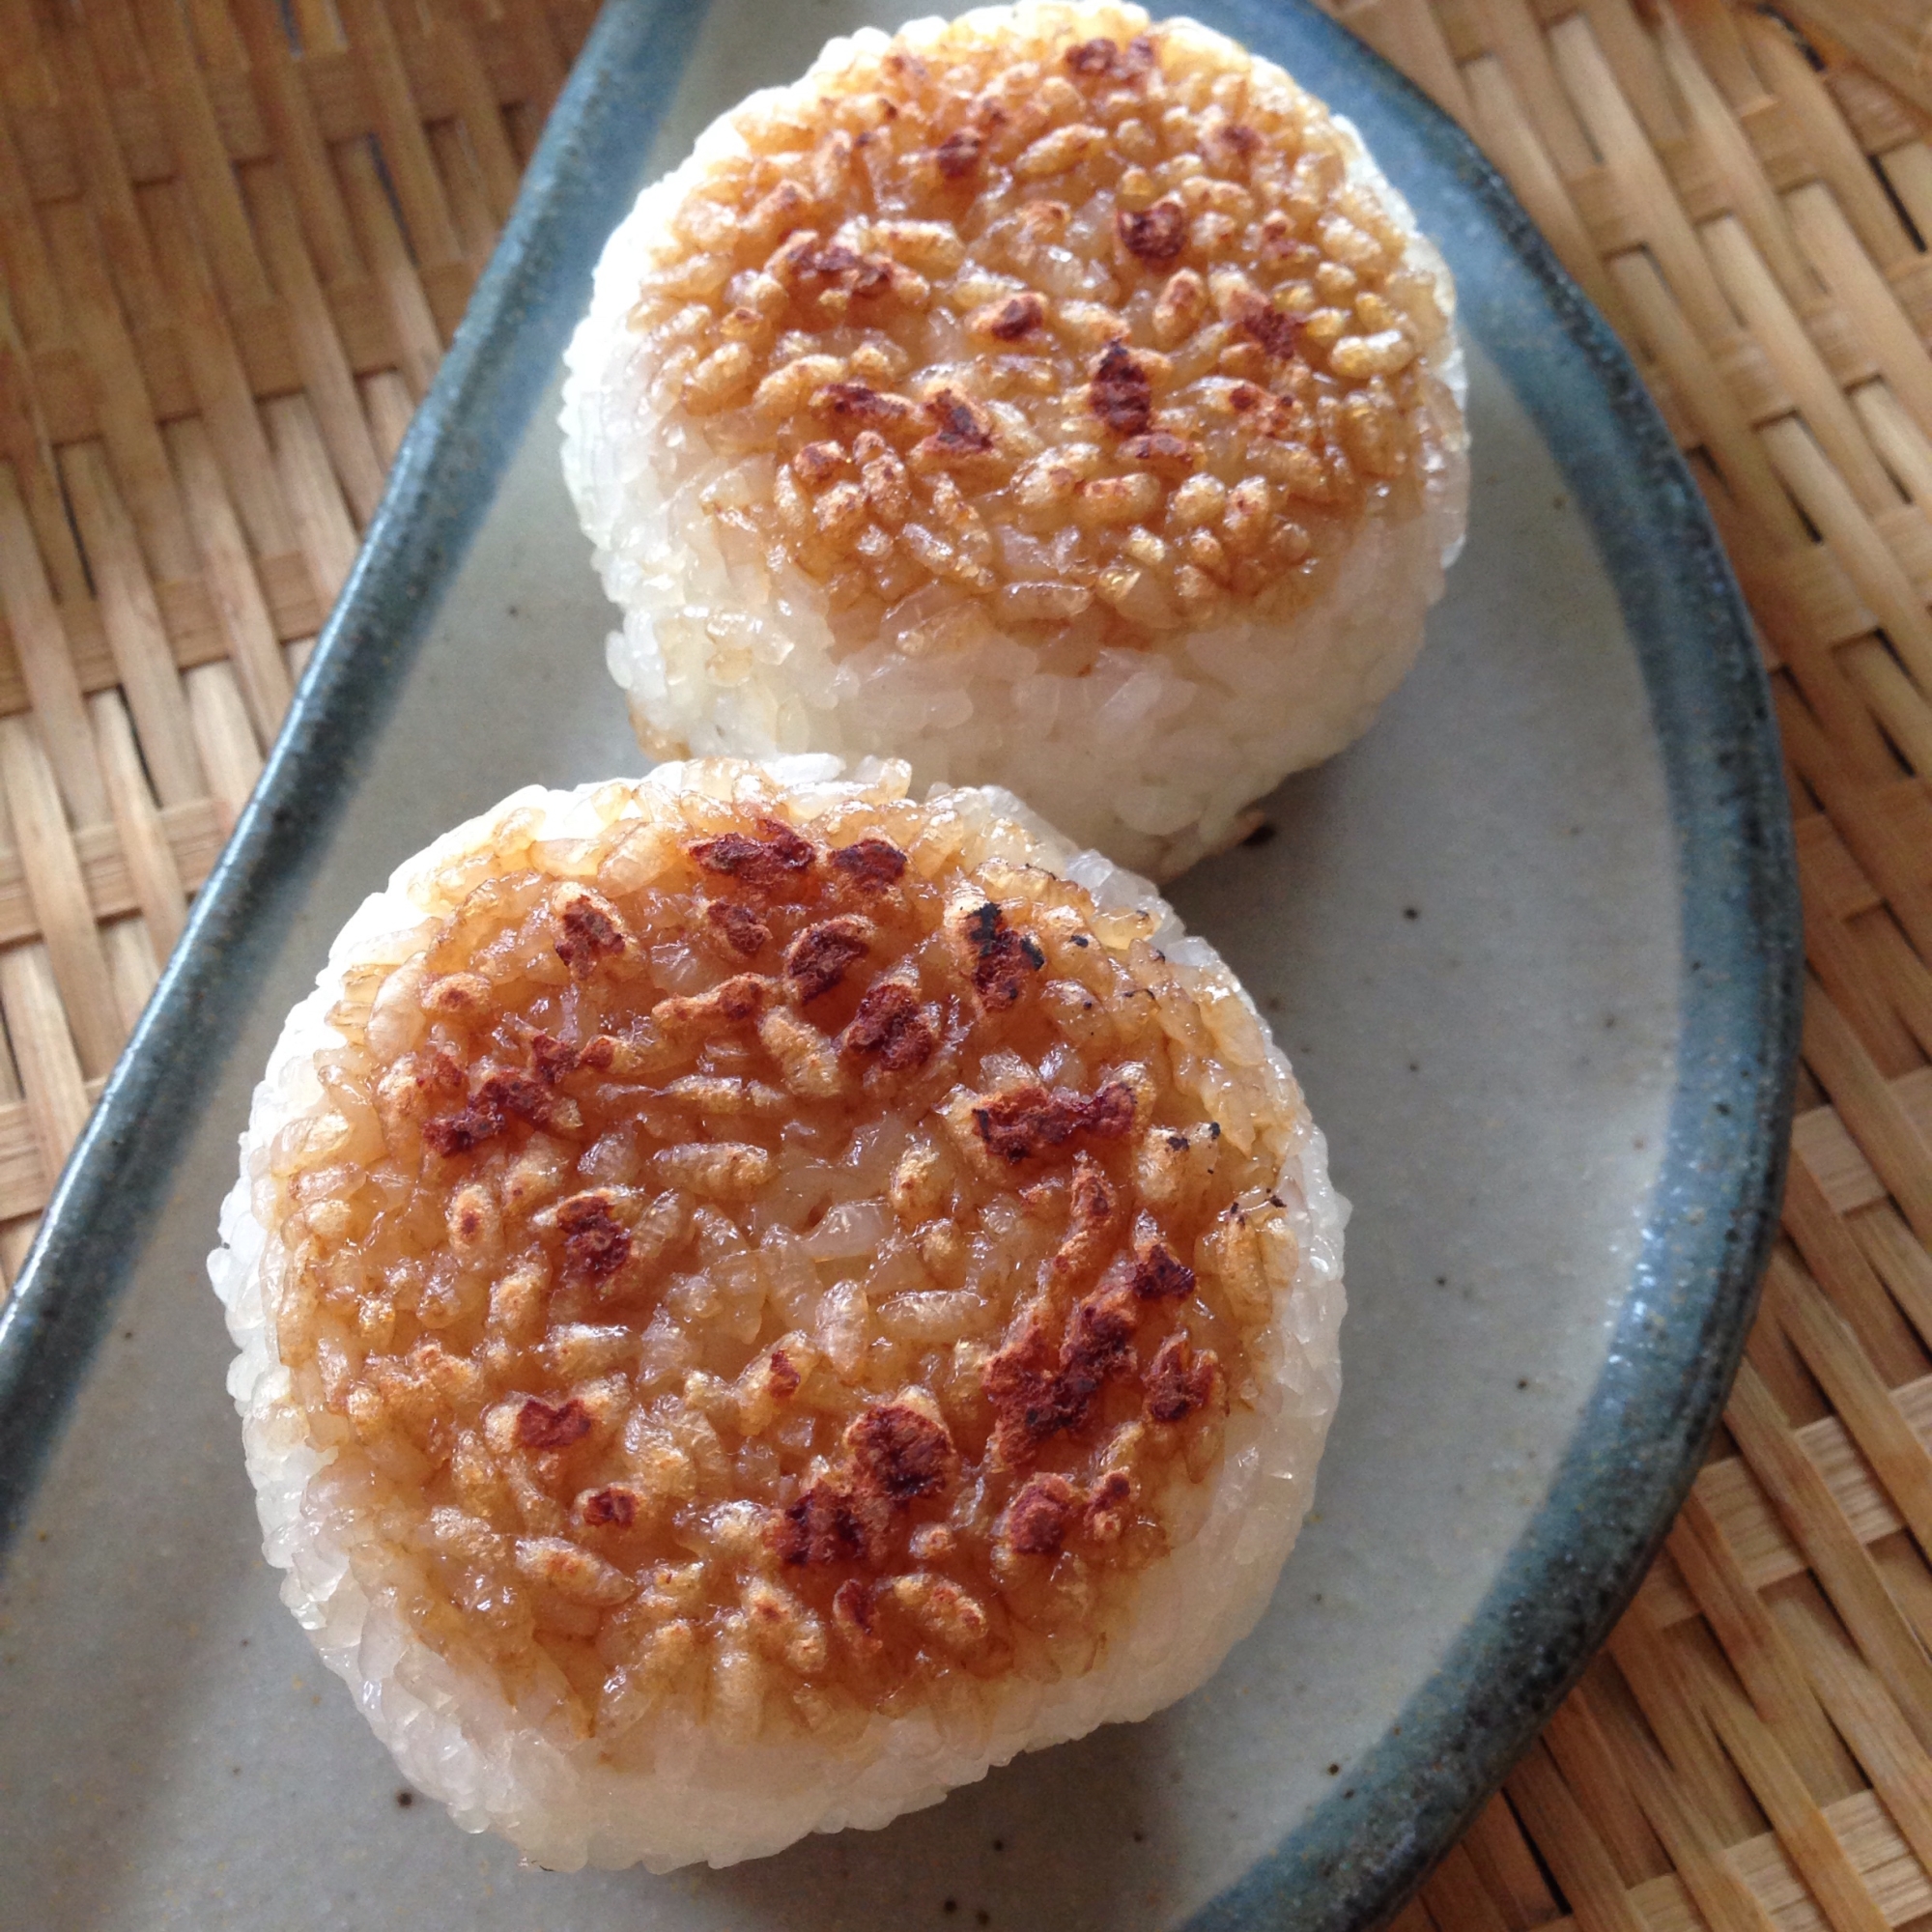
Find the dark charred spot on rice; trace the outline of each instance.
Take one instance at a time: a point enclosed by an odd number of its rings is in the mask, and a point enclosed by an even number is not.
[[[776,1519],[771,1539],[773,1549],[782,1563],[795,1566],[817,1566],[863,1561],[867,1551],[867,1533],[849,1492],[827,1479],[812,1484]]]
[[[849,1425],[844,1435],[846,1457],[838,1468],[817,1479],[789,1506],[774,1517],[767,1538],[781,1562],[797,1567],[874,1560],[880,1555],[895,1517],[919,1500],[936,1497],[950,1486],[957,1466],[957,1450],[943,1424],[911,1404],[895,1401],[869,1407]]]
[[[1257,129],[1240,123],[1230,121],[1217,126],[1208,136],[1208,145],[1226,156],[1233,156],[1244,160],[1253,156],[1263,145],[1263,137]]]
[[[1156,1421],[1167,1425],[1180,1422],[1216,1400],[1222,1381],[1219,1360],[1211,1350],[1195,1350],[1184,1334],[1170,1335],[1157,1350],[1143,1378],[1148,1414]]]
[[[578,1194],[560,1204],[556,1211],[557,1227],[564,1233],[567,1263],[573,1272],[593,1277],[607,1276],[620,1269],[629,1259],[633,1245],[632,1232],[612,1213],[613,1198],[604,1190],[592,1190]]]
[[[703,870],[731,878],[755,891],[775,892],[794,883],[812,867],[816,848],[788,825],[770,818],[758,820],[756,838],[734,832],[695,842],[689,849],[693,859]]]
[[[728,900],[712,900],[706,908],[707,923],[718,931],[729,947],[743,957],[753,957],[770,942],[770,928],[751,908]]]
[[[989,1011],[1003,1011],[1016,1003],[1031,977],[1045,966],[1045,953],[1031,934],[1009,928],[998,904],[988,900],[969,909],[960,921],[959,931],[973,957],[972,979],[977,991]]]
[[[995,1415],[992,1447],[997,1460],[1010,1467],[1030,1462],[1039,1442],[1065,1430],[1075,1428],[1084,1421],[1095,1383],[1083,1392],[1068,1385],[1054,1367],[1038,1320],[1030,1319],[1018,1339],[1000,1350],[987,1362],[982,1375],[982,1391]]]
[[[550,1085],[554,1085],[575,1070],[580,1061],[579,1049],[546,1031],[539,1030],[530,1035],[529,1045],[533,1069],[538,1080]]]
[[[796,1366],[783,1350],[774,1350],[768,1359],[767,1386],[776,1399],[786,1400],[796,1393],[802,1379]]]
[[[420,1091],[431,1094],[462,1094],[468,1090],[468,1077],[463,1064],[455,1055],[440,1044],[433,1043],[418,1052],[414,1058],[414,1077]]]
[[[1246,383],[1235,384],[1228,393],[1229,406],[1236,413],[1253,417],[1251,426],[1258,434],[1277,439],[1289,439],[1295,433],[1296,413],[1292,407],[1270,391]],[[1270,316],[1279,313],[1269,309]]]
[[[1100,1541],[1113,1541],[1125,1526],[1125,1514],[1134,1499],[1134,1485],[1132,1479],[1124,1470],[1115,1469],[1106,1472],[1090,1492],[1082,1512],[1089,1534]]]
[[[1004,916],[996,903],[987,900],[971,909],[964,918],[963,928],[966,937],[983,958],[1004,928]]]
[[[951,181],[960,181],[978,170],[984,143],[980,133],[963,128],[946,136],[933,151],[934,161],[941,175]]]
[[[540,1079],[521,1071],[510,1069],[497,1069],[488,1073],[477,1086],[475,1107],[497,1116],[512,1115],[540,1126],[548,1124],[552,1119],[555,1102],[546,1084]]]
[[[1189,472],[1199,464],[1199,450],[1186,439],[1166,431],[1152,431],[1130,439],[1122,445],[1122,453],[1124,458],[1162,473],[1179,475]]]
[[[920,446],[941,456],[972,456],[989,453],[994,446],[990,418],[972,398],[957,388],[941,387],[925,404],[926,415],[936,424],[936,432]]]
[[[1103,1259],[1111,1243],[1111,1232],[1117,1204],[1115,1190],[1099,1162],[1083,1151],[1075,1154],[1073,1172],[1067,1191],[1067,1230],[1053,1257],[1050,1271],[1055,1282],[1066,1286],[1088,1275]],[[1043,1182],[1036,1189],[1022,1189],[1022,1199],[1044,1188]]]
[[[489,1106],[473,1105],[453,1114],[435,1118],[425,1122],[422,1131],[424,1142],[438,1154],[447,1157],[469,1151],[502,1132],[503,1119],[501,1112]]]
[[[1105,79],[1131,84],[1152,70],[1156,57],[1152,38],[1139,34],[1122,45],[1110,38],[1098,37],[1077,44],[1066,51],[1064,62],[1072,73],[1087,79]]]
[[[835,243],[804,254],[798,265],[806,272],[838,281],[847,293],[863,298],[882,294],[891,285],[891,259],[865,256],[846,246]]]
[[[986,334],[996,340],[1007,342],[1016,341],[1039,325],[1044,315],[1044,301],[1037,294],[1028,291],[1007,298],[975,319]]]
[[[636,1491],[622,1485],[610,1485],[583,1493],[578,1500],[576,1513],[582,1521],[595,1526],[627,1529],[633,1526],[639,1515],[639,1497]]]
[[[443,976],[426,986],[421,997],[423,1010],[440,1017],[463,1018],[487,1010],[492,996],[489,982],[473,973],[458,973]]]
[[[1034,1477],[1019,1490],[1007,1509],[1004,1537],[1013,1550],[1023,1555],[1050,1555],[1061,1549],[1075,1512],[1075,1497],[1070,1485],[1060,1475],[1047,1474]]]
[[[800,1003],[807,1003],[833,989],[842,980],[848,968],[867,955],[870,941],[870,927],[866,922],[843,916],[819,923],[800,931],[786,950],[782,968]]]
[[[563,932],[554,948],[576,979],[587,978],[601,959],[625,952],[628,934],[615,908],[601,895],[580,888],[560,895],[558,918]]]
[[[1259,343],[1269,355],[1285,360],[1293,356],[1304,317],[1298,317],[1276,307],[1268,300],[1251,293],[1243,296],[1236,305],[1236,320],[1242,331]]]
[[[771,857],[764,842],[740,833],[733,832],[695,842],[690,848],[692,858],[705,870],[726,876],[750,879],[769,877],[778,869],[771,865]]]
[[[827,482],[835,475],[849,466],[850,459],[844,449],[836,442],[818,441],[805,444],[792,458],[793,469],[803,481],[815,488]]]
[[[1128,1285],[1112,1281],[1079,1301],[1069,1313],[1058,1353],[1050,1348],[1042,1317],[1030,1315],[1018,1338],[988,1359],[981,1387],[995,1413],[994,1447],[1000,1460],[1009,1465],[1025,1464],[1044,1440],[1065,1432],[1077,1432],[1087,1424],[1096,1396],[1108,1379],[1129,1373],[1134,1366],[1134,1338],[1140,1314]]]
[[[1180,254],[1186,243],[1187,230],[1185,211],[1179,202],[1168,198],[1140,211],[1120,210],[1116,215],[1117,232],[1123,247],[1136,258],[1151,265],[1167,263]]]
[[[1049,1090],[1034,1085],[985,1098],[972,1105],[973,1123],[989,1153],[1014,1164],[1042,1156],[1083,1133],[1103,1139],[1118,1139],[1131,1130],[1134,1113],[1133,1094],[1123,1083],[1112,1081],[1089,1097],[1065,1089]]]
[[[1132,1276],[1134,1291],[1141,1298],[1152,1300],[1175,1298],[1191,1293],[1197,1284],[1194,1270],[1178,1260],[1162,1242],[1154,1241],[1147,1244],[1136,1257]]]
[[[874,1597],[870,1585],[856,1577],[840,1582],[833,1597],[833,1627],[847,1644],[862,1655],[876,1654],[882,1647],[873,1623]]]
[[[578,1052],[578,1065],[588,1070],[606,1071],[613,1065],[619,1042],[610,1034],[599,1034],[586,1042]]]
[[[940,1423],[905,1404],[885,1404],[868,1409],[847,1429],[845,1440],[852,1457],[855,1492],[877,1493],[895,1507],[941,1492],[947,1486],[957,1455],[948,1432]]]
[[[928,1062],[938,1045],[938,1034],[922,1008],[916,989],[898,980],[879,980],[866,992],[840,1039],[842,1051],[876,1057],[883,1068],[895,1073],[914,1070]]]
[[[574,1397],[555,1406],[535,1396],[524,1401],[516,1416],[516,1437],[524,1447],[535,1451],[551,1451],[568,1448],[580,1442],[591,1433],[594,1421],[584,1404]]]
[[[1124,1372],[1131,1364],[1139,1313],[1131,1296],[1118,1284],[1103,1283],[1094,1293],[1081,1299],[1070,1313],[1059,1366],[1063,1376],[1094,1388],[1109,1377]]]
[[[905,853],[885,838],[867,836],[847,846],[836,848],[828,854],[828,862],[838,871],[858,886],[870,890],[882,890],[896,884],[904,874],[908,863]]]
[[[756,1018],[765,1009],[772,989],[771,982],[758,975],[746,974],[727,979],[703,995],[668,997],[657,1003],[651,1009],[652,1018],[662,1027],[703,1030],[742,1024]]]
[[[1110,1082],[1097,1091],[1087,1104],[1086,1131],[1097,1138],[1109,1139],[1122,1137],[1131,1131],[1135,1116],[1135,1102],[1132,1090],[1122,1082]]]
[[[878,390],[864,383],[841,380],[823,385],[813,392],[810,406],[815,412],[874,429],[892,429],[911,418],[915,406],[903,396]]]
[[[1122,437],[1136,436],[1149,429],[1151,413],[1151,382],[1145,368],[1123,342],[1115,340],[1108,343],[1094,363],[1088,389],[1088,403],[1092,412],[1111,433]]]
[[[1083,1232],[1097,1230],[1110,1222],[1115,1209],[1115,1196],[1104,1171],[1097,1163],[1083,1154],[1077,1156],[1070,1191],[1069,1211],[1069,1230]]]

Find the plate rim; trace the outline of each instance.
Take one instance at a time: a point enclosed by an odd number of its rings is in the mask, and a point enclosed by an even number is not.
[[[1527,1747],[1634,1594],[1694,1476],[1740,1360],[1781,1201],[1798,1050],[1803,939],[1790,827],[1770,691],[1743,601],[1694,482],[1626,354],[1468,136],[1382,59],[1305,0],[1214,0],[1201,11],[1364,124],[1373,151],[1418,201],[1460,204],[1465,240],[1497,246],[1556,332],[1540,343],[1529,330],[1496,360],[1532,415],[1553,407],[1579,355],[1617,437],[1613,451],[1553,444],[1619,596],[1639,657],[1676,831],[1684,946],[1677,1081],[1657,1201],[1605,1365],[1547,1493],[1446,1658],[1341,1787],[1187,1923],[1190,1932],[1290,1923],[1312,1932],[1360,1932],[1391,1918]],[[548,123],[501,238],[394,465],[385,493],[251,798],[48,1203],[33,1251],[0,1315],[0,1563],[168,1184],[185,1132],[224,1060],[207,1041],[252,986],[285,915],[301,897],[354,782],[357,743],[381,725],[553,373],[605,238],[630,204],[646,155],[714,0],[608,0]],[[1638,498],[1610,502],[1610,473],[1646,479]]]

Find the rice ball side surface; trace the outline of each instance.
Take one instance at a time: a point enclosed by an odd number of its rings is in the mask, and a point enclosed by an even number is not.
[[[835,40],[798,84],[755,95],[708,128],[684,165],[644,192],[609,242],[567,362],[563,467],[609,594],[624,614],[609,662],[651,754],[824,752],[906,756],[917,781],[1009,786],[1077,839],[1160,879],[1231,838],[1254,798],[1356,737],[1411,665],[1463,528],[1468,472],[1449,271],[1347,121],[1221,34],[1125,6],[1037,4]]]
[[[1138,879],[1062,838],[1004,792],[945,788],[915,804],[902,762],[861,772],[819,757],[689,762],[573,792],[522,791],[410,862],[354,916],[280,1038],[255,1098],[211,1273],[241,1352],[230,1374],[266,1540],[288,1604],[409,1777],[469,1830],[496,1830],[544,1867],[722,1864],[777,1851],[810,1831],[880,1826],[1023,1751],[1151,1713],[1200,1684],[1263,1610],[1306,1510],[1339,1386],[1342,1205],[1293,1073],[1226,966]]]

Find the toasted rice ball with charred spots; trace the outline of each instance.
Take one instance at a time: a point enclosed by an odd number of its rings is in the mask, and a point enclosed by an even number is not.
[[[1304,1507],[1332,1396],[1338,1230],[1316,1134],[1291,1075],[1225,967],[1103,861],[1078,858],[997,793],[907,799],[902,765],[848,783],[822,758],[769,770],[722,760],[570,794],[523,794],[406,869],[348,933],[263,1086],[216,1269],[242,1342],[251,1463],[305,1619],[426,1788],[551,1862],[722,1860],[938,1795],[903,1775],[884,1792],[894,1735],[952,1740],[951,1783],[1033,1742],[1116,1715],[1141,1715],[1145,1684],[1112,1685],[1149,1604],[1171,1617],[1183,1572],[1205,1595],[1155,1702],[1190,1687],[1257,1613]],[[814,1773],[808,1803],[728,1830],[677,1812],[715,1771],[665,1752],[690,1740]],[[416,1660],[402,1680],[456,1683],[437,1744],[362,1674],[384,1644]],[[548,1810],[515,1755],[537,1741],[581,1782],[578,1813]],[[1189,1565],[1248,1536],[1243,1590]]]
[[[1250,799],[1354,736],[1410,663],[1463,523],[1466,465],[1448,271],[1349,127],[1272,66],[1190,21],[1153,22],[1132,6],[1020,5],[835,43],[802,82],[754,97],[713,127],[686,165],[644,194],[609,246],[565,391],[566,470],[624,625],[611,651],[644,744],[655,753],[815,751],[906,754],[919,780],[1007,783],[1118,861],[1164,877],[1227,836]]]

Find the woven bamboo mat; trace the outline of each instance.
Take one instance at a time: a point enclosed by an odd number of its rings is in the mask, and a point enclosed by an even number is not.
[[[347,573],[391,458],[494,242],[551,102],[596,12],[585,0],[0,0],[0,1269],[12,1280],[52,1183],[255,778],[314,637]]]
[[[1474,133],[1638,359],[1706,491],[1750,600],[1778,692],[1802,865],[1811,973],[1790,1197],[1761,1319],[1719,1441],[1634,1608],[1539,1744],[1403,1918],[1402,1932],[1518,1932],[1573,1919],[1582,1932],[1932,1929],[1932,67],[1920,69],[1915,0],[1793,0],[1796,26],[1707,0],[1646,15],[1611,0],[1340,0],[1339,12]],[[595,7],[571,0],[0,0],[0,1268],[17,1268],[54,1178],[260,765],[293,685]]]

